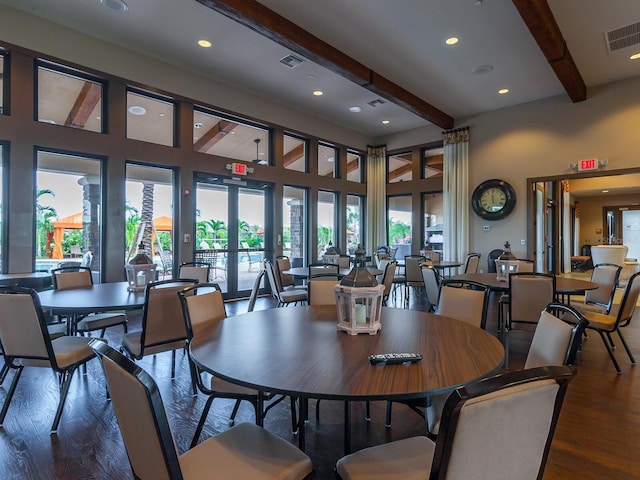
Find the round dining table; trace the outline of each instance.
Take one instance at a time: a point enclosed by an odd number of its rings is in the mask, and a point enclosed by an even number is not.
[[[376,334],[349,335],[337,329],[337,314],[335,305],[274,308],[228,317],[198,334],[190,343],[190,354],[194,362],[205,371],[231,382],[263,392],[279,393],[298,398],[300,402],[299,445],[304,450],[304,430],[309,398],[349,401],[418,399],[450,391],[457,387],[492,375],[502,367],[505,351],[498,339],[481,329],[460,321],[425,312],[382,307],[381,314],[382,330]],[[369,354],[412,352],[422,354],[422,360],[412,364],[372,365],[369,361]],[[349,450],[349,443],[348,406],[345,410],[345,451]],[[257,413],[257,421],[261,422],[262,410]],[[262,409],[260,398],[257,405]]]
[[[293,267],[282,272],[282,273],[291,275],[296,278],[307,279],[309,276],[309,267]],[[375,267],[368,266],[367,268],[370,274],[374,276],[381,275],[383,271]],[[338,271],[338,277],[341,278],[347,275],[353,268],[343,268]]]
[[[128,282],[97,283],[91,286],[75,288],[67,290],[47,290],[38,293],[41,306],[55,314],[84,314],[117,310],[128,310],[142,308],[144,304],[144,291],[131,292],[127,290]]]

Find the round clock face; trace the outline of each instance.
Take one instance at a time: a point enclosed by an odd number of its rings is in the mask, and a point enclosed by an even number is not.
[[[484,182],[475,189],[472,196],[472,209],[481,217],[488,220],[497,220],[505,217],[514,209],[516,198],[515,191],[511,185],[502,180],[492,179]]]

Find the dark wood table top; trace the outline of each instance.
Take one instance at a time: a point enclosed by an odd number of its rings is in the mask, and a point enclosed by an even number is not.
[[[42,290],[51,286],[52,282],[51,274],[48,272],[40,272],[36,272],[18,273],[0,274],[0,284],[5,285],[15,285]]]
[[[127,282],[95,284],[89,287],[84,287],[65,290],[47,290],[38,293],[41,305],[45,309],[58,313],[87,313],[141,308],[144,303],[144,291],[130,293],[127,289]]]
[[[297,278],[308,278],[309,274],[309,267],[293,267],[289,269],[282,272],[283,273],[291,275]],[[367,267],[370,273],[375,276],[379,275],[383,273],[383,271],[377,268],[373,267]],[[339,269],[338,276],[340,278],[345,276],[352,270],[352,266],[351,268]]]
[[[417,398],[448,391],[458,386],[494,374],[502,367],[504,348],[497,339],[483,330],[459,321],[424,312],[382,307],[382,330],[376,335],[361,334],[353,336],[336,329],[336,306],[304,306],[262,310],[227,318],[198,335],[191,344],[190,353],[194,361],[204,370],[230,381],[259,390],[276,392],[299,397],[345,400],[404,399]],[[423,361],[409,365],[372,366],[367,359],[371,353],[417,352],[423,355]]]
[[[556,293],[564,295],[582,294],[588,290],[592,290],[598,288],[598,284],[586,280],[557,276],[556,279]],[[466,280],[475,281],[488,286],[492,291],[505,292],[509,292],[509,282],[501,281],[497,279],[497,273],[469,273],[451,276],[451,280]]]

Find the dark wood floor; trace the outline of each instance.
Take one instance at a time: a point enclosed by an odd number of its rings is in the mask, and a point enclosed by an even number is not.
[[[112,407],[105,399],[104,381],[97,362],[91,361],[86,376],[79,375],[74,379],[58,433],[53,435],[49,431],[58,398],[58,390],[53,374],[37,369],[25,370],[4,424],[0,429],[0,479],[130,479],[132,475]],[[631,366],[621,347],[617,353],[623,372],[617,375],[598,336],[591,334],[577,360],[578,375],[570,386],[545,472],[544,480],[567,479],[640,479],[640,369]],[[176,380],[169,379],[171,354],[162,354],[139,362],[159,383],[180,452],[188,447],[205,399],[191,396],[187,359],[179,353]],[[343,405],[339,402],[322,401],[319,424],[315,420],[315,402],[311,402],[309,427],[307,431],[307,449],[319,479],[333,479],[333,466],[343,451],[342,433]],[[384,428],[384,402],[373,402],[371,423],[363,420],[363,404],[354,404],[352,417],[353,449],[425,433],[424,422],[403,405],[394,405],[392,428]],[[266,428],[293,442],[288,405],[282,403],[268,414],[265,424]],[[232,406],[230,401],[216,400],[203,433],[204,438],[226,429]],[[514,332],[512,336],[511,369],[521,366],[531,338],[531,333]],[[636,321],[624,331],[634,353],[640,359],[640,325]],[[254,421],[252,407],[247,404],[241,407],[237,421]],[[246,301],[228,304],[229,315],[246,311]],[[118,345],[122,331],[115,328],[107,336],[111,344]],[[489,331],[496,332],[495,302],[490,310]],[[257,308],[270,308],[271,301],[259,299]],[[9,380],[0,389],[0,401],[4,401]],[[412,301],[412,308],[423,309],[424,303]],[[132,318],[131,328],[139,328],[139,318]],[[510,453],[497,451],[495,461]]]

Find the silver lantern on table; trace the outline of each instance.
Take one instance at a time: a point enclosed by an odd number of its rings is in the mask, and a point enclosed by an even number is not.
[[[148,283],[150,283],[156,280],[156,266],[151,259],[145,252],[145,247],[143,241],[138,245],[138,249],[136,255],[125,266],[127,281],[128,283],[127,290],[133,292],[143,291]]]

